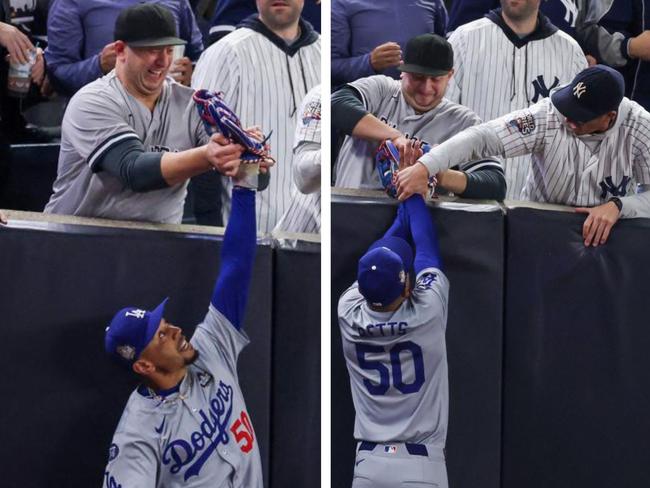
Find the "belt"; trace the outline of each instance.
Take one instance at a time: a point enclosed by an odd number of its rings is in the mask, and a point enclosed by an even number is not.
[[[428,451],[425,445],[421,444],[413,443],[404,443],[405,448],[410,455],[428,456]],[[373,451],[378,444],[379,443],[366,441],[361,441],[359,447],[358,451]]]

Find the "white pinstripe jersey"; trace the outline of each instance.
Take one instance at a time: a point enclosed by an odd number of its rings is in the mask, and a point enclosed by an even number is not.
[[[288,210],[277,224],[276,229],[288,232],[319,233],[320,229],[320,199],[321,137],[321,87],[318,85],[310,90],[302,102],[298,113],[299,115],[296,126],[294,146],[294,181],[297,187]]]
[[[223,92],[225,103],[239,116],[243,127],[258,125],[267,136],[272,130],[270,139],[271,153],[278,163],[272,168],[269,188],[258,194],[256,203],[258,230],[262,232],[270,232],[288,208],[292,197],[293,144],[298,105],[309,89],[320,82],[320,39],[299,49],[293,56],[288,55],[268,38],[250,28],[241,27],[214,44],[203,53],[195,69],[192,82],[193,87]],[[228,177],[224,182],[224,221],[230,212],[230,188],[232,183]]]
[[[611,128],[601,135],[576,136],[566,127],[564,118],[547,98],[526,109],[512,113],[488,123],[496,132],[504,147],[506,158],[532,152],[532,168],[522,194],[524,198],[539,202],[555,203],[574,206],[593,206],[605,203],[613,196],[623,196],[635,193],[636,184],[650,184],[650,114],[636,103],[624,97],[619,107],[617,119]]]
[[[57,178],[53,187],[53,194],[45,209],[45,213],[169,223],[181,223],[187,182],[149,192],[135,192],[126,188],[121,180],[97,167],[97,162],[118,143],[124,140],[140,140],[148,152],[173,152],[187,150],[207,142],[208,138],[192,100],[193,90],[179,84],[168,78],[152,112],[128,93],[114,71],[87,85],[74,95],[66,110],[62,125],[62,136]]]
[[[449,99],[470,108],[485,122],[516,110],[525,108],[547,96],[550,90],[571,81],[576,74],[587,67],[586,59],[577,42],[564,32],[557,30],[546,37],[526,42],[522,47],[518,48],[499,25],[486,17],[464,25],[455,30],[449,38],[454,50],[454,75],[451,80],[446,95]],[[507,199],[519,199],[530,167],[530,156],[505,161],[504,165],[507,187]]]

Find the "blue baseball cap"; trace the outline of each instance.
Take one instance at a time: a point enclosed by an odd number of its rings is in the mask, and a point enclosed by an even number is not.
[[[359,261],[357,278],[359,290],[367,301],[376,306],[387,306],[397,299],[403,291],[406,283],[406,274],[411,269],[413,261],[413,251],[408,242],[396,236],[389,236],[381,239],[372,244],[369,249]]]
[[[128,366],[134,363],[152,339],[160,324],[168,298],[165,298],[152,312],[133,307],[127,307],[116,313],[106,330],[105,339],[105,349],[109,355]]]
[[[563,116],[575,122],[583,123],[592,120],[618,108],[624,96],[625,86],[623,76],[613,68],[603,65],[596,65],[582,71],[575,76],[571,83],[555,91],[551,96],[552,103]]]

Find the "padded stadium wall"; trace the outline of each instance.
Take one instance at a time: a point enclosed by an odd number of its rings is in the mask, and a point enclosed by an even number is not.
[[[536,205],[468,204],[445,201],[428,206],[438,230],[443,265],[451,283],[447,334],[450,392],[450,414],[446,454],[450,488],[597,488],[650,486],[650,440],[650,396],[647,392],[650,379],[650,333],[645,320],[650,311],[646,278],[650,273],[650,221],[639,219],[617,222],[606,246],[585,248],[581,234],[584,217],[566,208]],[[351,485],[355,450],[353,435],[354,413],[336,316],[337,297],[354,281],[359,257],[392,224],[397,203],[375,192],[339,192],[332,196],[332,436],[332,486],[345,487]]]
[[[107,358],[103,349],[104,330],[114,313],[125,306],[154,307],[166,296],[170,297],[165,317],[172,323],[181,326],[188,337],[206,313],[219,267],[222,234],[186,226],[160,226],[129,224],[99,227],[99,220],[11,212],[9,227],[0,227],[0,294],[3,352],[0,356],[0,367],[5,373],[0,381],[4,401],[0,412],[2,486],[19,486],[24,488],[101,486],[111,439],[129,395],[138,381],[133,375]],[[320,244],[307,241],[259,240],[244,328],[252,341],[241,354],[237,370],[262,456],[266,487],[290,487],[292,478],[301,480],[301,486],[317,486],[320,481]],[[309,280],[293,279],[295,269],[309,270]],[[298,451],[307,461],[294,463]]]

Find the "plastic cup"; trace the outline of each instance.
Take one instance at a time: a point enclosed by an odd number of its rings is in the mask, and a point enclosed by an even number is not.
[[[29,61],[26,63],[20,63],[10,62],[8,74],[8,82],[7,84],[8,94],[13,97],[20,98],[24,98],[29,91],[31,84],[31,71],[36,59],[36,51],[30,51],[28,55]]]

